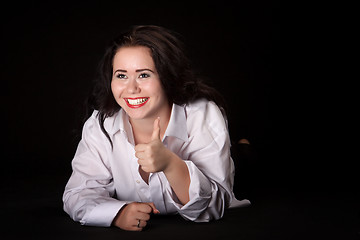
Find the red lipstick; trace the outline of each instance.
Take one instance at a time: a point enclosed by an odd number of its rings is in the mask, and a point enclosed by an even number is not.
[[[149,99],[148,97],[140,97],[138,98],[124,98],[125,101],[128,107],[133,108],[139,108],[145,105]]]

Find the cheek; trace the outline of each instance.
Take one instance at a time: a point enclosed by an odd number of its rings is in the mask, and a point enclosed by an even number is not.
[[[162,84],[159,84],[156,89],[156,90],[162,99],[167,101],[167,98],[164,90],[161,85]]]
[[[121,84],[115,81],[112,81],[111,84],[111,89],[114,96],[116,98],[120,97],[121,93],[122,93],[124,88],[123,84]]]
[[[146,88],[146,91],[152,93],[152,95],[163,96],[165,96],[165,93],[160,82],[154,82],[150,83],[147,83],[145,86],[145,83],[142,89],[145,90]]]

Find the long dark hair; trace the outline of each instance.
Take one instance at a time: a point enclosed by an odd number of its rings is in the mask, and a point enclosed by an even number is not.
[[[89,98],[88,97],[87,118],[93,110],[98,110],[98,117],[101,128],[104,133],[111,142],[110,138],[104,127],[104,122],[106,118],[114,115],[120,108],[113,96],[111,89],[111,84],[113,69],[113,59],[116,53],[121,47],[139,46],[144,46],[149,48],[164,91],[170,104],[174,103],[180,105],[186,104],[198,99],[203,98],[215,102],[225,115],[226,107],[224,99],[218,91],[204,83],[201,78],[197,77],[191,67],[190,62],[185,53],[185,49],[182,41],[180,41],[180,37],[177,33],[159,26],[147,25],[145,26],[133,26],[129,30],[122,33],[111,42],[106,51],[100,63],[98,75]]]

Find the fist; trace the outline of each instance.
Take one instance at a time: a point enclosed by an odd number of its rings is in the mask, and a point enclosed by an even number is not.
[[[134,202],[124,206],[119,212],[113,221],[113,225],[118,227],[124,230],[133,231],[141,231],[145,226],[146,228],[147,223],[149,220],[152,213],[156,214],[160,213],[156,208],[154,204],[155,203],[142,203]]]
[[[168,165],[170,161],[171,157],[170,158],[171,152],[163,144],[160,138],[160,118],[156,118],[154,122],[153,131],[150,142],[146,144],[139,144],[135,146],[135,155],[138,159],[138,164],[141,166],[142,170],[148,173],[152,173],[157,172],[164,171]]]

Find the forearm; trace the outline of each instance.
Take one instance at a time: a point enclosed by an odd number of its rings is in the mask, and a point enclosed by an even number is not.
[[[64,201],[64,209],[70,216],[73,220],[78,221],[83,225],[100,226],[104,227],[109,226],[119,210],[128,202],[124,201],[120,201],[109,196],[104,192],[93,190],[87,189],[80,192],[73,194],[66,192],[63,199]],[[92,195],[94,197],[88,197]]]
[[[186,163],[189,171],[191,180],[189,188],[189,192],[190,198],[189,202],[185,205],[181,205],[174,199],[174,204],[178,209],[179,214],[185,218],[192,221],[201,222],[207,222],[213,219],[218,219],[222,217],[225,209],[230,204],[232,196],[230,191],[223,182],[217,182],[208,178],[201,171],[193,162],[189,160],[183,161]]]
[[[184,206],[190,199],[189,195],[190,177],[188,169],[186,163],[175,154],[171,152],[169,155],[170,161],[169,165],[163,171],[165,175],[177,197]]]

